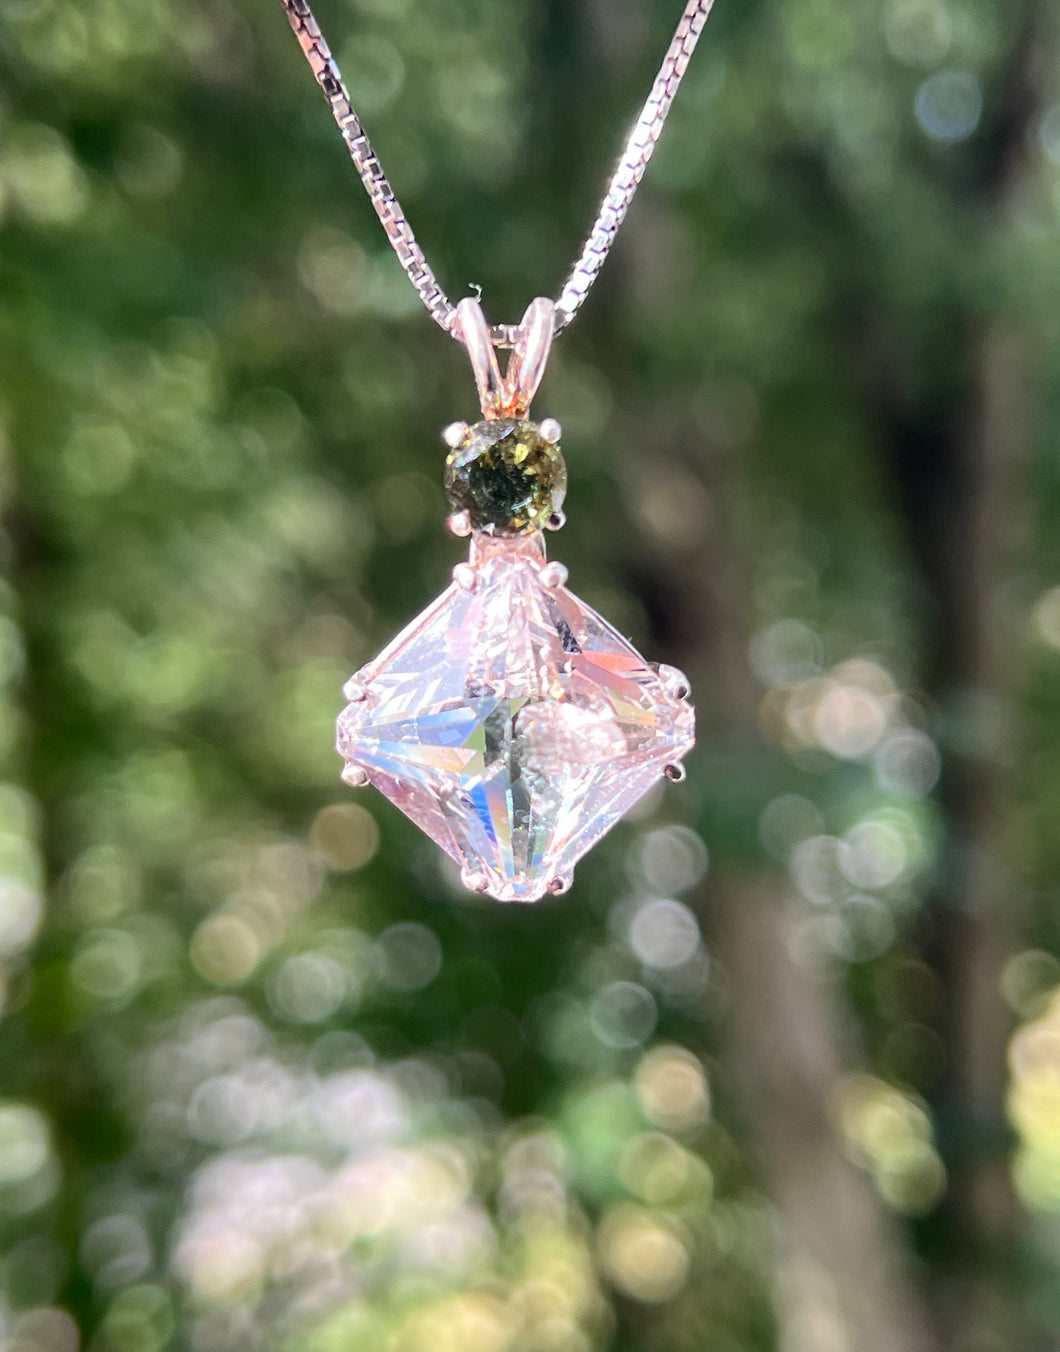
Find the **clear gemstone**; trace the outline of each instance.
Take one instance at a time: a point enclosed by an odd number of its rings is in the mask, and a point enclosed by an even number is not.
[[[694,714],[689,704],[669,693],[660,677],[608,623],[564,588],[546,585],[538,573],[545,560],[540,534],[514,541],[474,537],[469,567],[474,573],[473,587],[451,586],[357,676],[366,697],[348,706],[338,720],[338,751],[459,863],[467,875],[485,879],[489,893],[501,900],[532,901],[562,888],[576,862],[694,743]]]

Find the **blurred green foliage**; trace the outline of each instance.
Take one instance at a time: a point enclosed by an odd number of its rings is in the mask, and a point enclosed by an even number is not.
[[[809,983],[826,972],[846,1053],[828,1109],[835,1142],[947,1308],[965,1291],[979,1330],[965,1352],[1052,1346],[1060,1335],[1057,848],[1060,553],[1050,524],[1060,490],[1051,433],[1060,405],[1060,106],[1038,10],[991,0],[719,0],[633,214],[586,312],[558,346],[540,403],[565,424],[571,524],[559,545],[576,590],[655,656],[688,665],[696,678],[703,739],[685,786],[654,798],[583,864],[571,896],[524,912],[468,899],[438,852],[381,801],[343,790],[332,745],[341,681],[442,587],[461,547],[445,535],[438,429],[472,407],[461,351],[429,323],[384,241],[277,5],[255,0],[6,0],[0,13],[0,413],[5,579],[0,597],[0,946],[4,975],[0,1145],[0,1337],[8,1351],[551,1352],[859,1348],[827,1285],[800,1276],[741,1105],[725,1019],[736,999],[712,942],[712,891],[736,874],[771,879]],[[677,4],[333,0],[319,14],[389,173],[451,295],[481,284],[491,317],[509,319],[563,278],[623,130],[666,43]],[[1019,1219],[976,1248],[950,1213],[977,1149],[1015,1195]],[[977,1117],[959,1093],[954,1027],[977,1028],[1018,1020],[1006,1082],[1000,1045],[979,1046],[997,1086]],[[995,955],[972,1011],[961,1002],[974,955],[958,916]]]

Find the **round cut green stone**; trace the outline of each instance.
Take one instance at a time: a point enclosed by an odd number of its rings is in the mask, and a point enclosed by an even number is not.
[[[566,469],[558,444],[545,441],[535,423],[511,419],[495,419],[473,425],[461,443],[446,458],[445,489],[454,510],[466,512],[473,531],[511,538],[541,529],[553,514],[560,510],[566,491]]]

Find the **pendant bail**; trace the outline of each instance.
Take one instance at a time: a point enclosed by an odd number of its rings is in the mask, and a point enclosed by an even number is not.
[[[478,389],[483,416],[488,420],[504,417],[524,417],[540,384],[547,362],[555,327],[555,303],[545,297],[536,298],[528,307],[518,328],[506,373],[501,374],[496,348],[478,298],[468,297],[457,304],[457,335],[466,347]]]

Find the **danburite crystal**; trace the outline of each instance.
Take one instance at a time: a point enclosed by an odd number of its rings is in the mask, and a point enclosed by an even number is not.
[[[694,744],[694,714],[671,675],[656,672],[610,625],[545,572],[541,535],[515,540],[473,537],[470,563],[458,566],[457,580],[346,687],[356,697],[338,718],[338,751],[462,866],[465,882],[502,900],[529,901],[566,889],[574,863]]]

